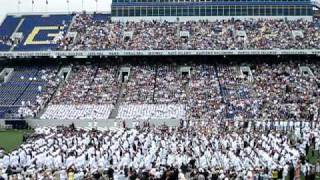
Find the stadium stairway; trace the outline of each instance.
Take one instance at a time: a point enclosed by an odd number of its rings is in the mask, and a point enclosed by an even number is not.
[[[76,18],[76,16],[73,16],[71,20],[71,22],[68,28],[67,32],[70,32],[71,28],[72,28]]]
[[[73,16],[71,20],[71,22],[66,32],[67,33],[66,37],[74,37],[69,35],[75,32],[70,30],[72,29],[72,28],[76,20],[76,17],[78,16]],[[75,41],[76,43],[79,37],[78,35],[75,35],[73,40],[72,41],[70,45],[74,45]]]
[[[121,85],[119,89],[119,91],[116,102],[110,114],[108,119],[115,119],[117,117],[119,108],[121,101],[122,94],[124,85],[124,83],[121,83]]]
[[[153,90],[152,101],[155,102],[155,90],[157,86],[157,82],[158,72],[158,64],[155,68],[155,74],[154,85]]]
[[[45,112],[47,109],[49,104],[52,100],[54,96],[55,96],[58,91],[58,89],[63,88],[64,85],[67,80],[68,79],[63,79],[65,80],[60,81],[58,85],[55,89],[53,93],[51,95],[49,99],[46,103],[45,105],[44,103],[43,109],[42,107],[38,113],[37,112],[36,118],[40,118]],[[63,65],[59,65],[58,70],[59,73],[63,67],[61,66]],[[73,71],[70,71],[70,75],[72,72]]]
[[[217,78],[219,87],[220,94],[222,98],[223,101],[225,101],[224,95],[223,94],[223,90],[220,78],[218,72],[217,64],[215,64],[214,68],[215,66],[215,73],[217,74],[215,74]]]
[[[190,90],[189,79],[188,82],[183,85],[184,91],[185,89],[187,99],[190,99]]]
[[[10,38],[15,30],[17,26],[20,21],[20,17],[8,16],[1,22],[0,29],[0,37],[3,37]],[[6,44],[0,43],[0,51],[9,51],[11,47],[12,46],[10,46]]]
[[[23,19],[20,19],[19,23],[15,29],[11,36],[12,39],[13,37],[13,35],[18,32],[18,31],[23,23],[25,19],[26,18],[21,18]],[[10,49],[10,51],[14,51],[13,50],[15,46],[16,45],[12,45]]]

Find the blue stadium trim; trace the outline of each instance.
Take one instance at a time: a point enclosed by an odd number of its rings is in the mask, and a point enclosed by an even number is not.
[[[240,5],[246,5],[250,6],[259,5],[281,6],[286,6],[303,5],[310,6],[313,4],[310,2],[188,2],[190,3],[182,2],[178,3],[172,2],[113,2],[112,5],[112,7],[117,7],[122,6],[120,7],[127,6],[204,6],[211,5],[222,6],[226,6],[235,5],[233,6]]]

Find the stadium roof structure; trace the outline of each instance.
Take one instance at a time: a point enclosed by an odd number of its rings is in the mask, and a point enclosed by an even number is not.
[[[168,21],[175,21],[178,16],[181,21],[196,20],[204,20],[209,19],[209,20],[229,18],[233,17],[242,18],[250,17],[251,18],[276,17],[281,17],[292,18],[296,17],[305,18],[311,18],[313,13],[312,8],[317,5],[314,1],[308,0],[233,0],[221,0],[217,1],[213,0],[113,0],[111,6],[112,16],[113,20],[127,21],[128,19],[131,21],[138,21],[148,19],[164,19]]]

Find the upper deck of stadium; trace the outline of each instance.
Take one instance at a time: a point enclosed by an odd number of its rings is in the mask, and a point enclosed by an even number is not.
[[[0,27],[0,56],[4,57],[37,56],[50,56],[54,57],[61,56],[119,56],[142,55],[221,55],[244,54],[271,54],[275,55],[288,54],[311,54],[316,55],[320,54],[320,39],[319,33],[320,21],[312,15],[313,2],[306,0],[284,1],[201,1],[194,2],[188,1],[122,1],[114,0],[112,6],[112,13],[97,13],[45,14],[7,15]]]

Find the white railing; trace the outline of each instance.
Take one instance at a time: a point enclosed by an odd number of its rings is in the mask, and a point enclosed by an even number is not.
[[[320,49],[315,49],[293,50],[295,49],[289,50],[281,50],[276,50],[115,50],[93,51],[16,51],[0,52],[0,57],[30,57],[34,56],[41,57],[41,56],[46,57],[51,57],[56,58],[60,56],[78,56],[82,57],[91,56],[165,56],[188,55],[320,55]]]

